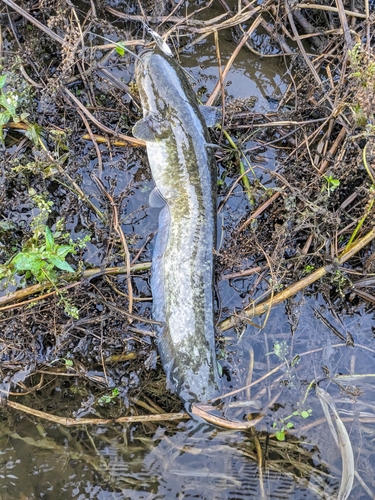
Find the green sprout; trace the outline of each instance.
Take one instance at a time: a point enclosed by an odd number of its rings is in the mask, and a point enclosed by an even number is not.
[[[280,422],[273,422],[272,427],[275,431],[275,436],[277,440],[281,441],[285,441],[286,434],[286,430],[294,428],[294,424],[290,420],[294,417],[300,417],[304,419],[308,418],[308,417],[312,416],[312,408],[307,410],[297,410],[288,416],[284,418],[280,419]]]
[[[324,176],[324,178],[326,182],[326,184],[324,184],[321,190],[321,192],[327,191],[328,195],[330,195],[332,191],[333,191],[339,187],[340,183],[340,181],[339,180],[332,177],[332,175],[328,175],[330,176]]]
[[[118,397],[120,393],[119,392],[118,388],[114,388],[110,394],[108,394],[101,396],[98,400],[98,404],[102,406],[105,405],[110,404],[112,401]]]

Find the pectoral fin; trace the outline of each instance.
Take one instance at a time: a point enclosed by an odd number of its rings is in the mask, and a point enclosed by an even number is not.
[[[149,204],[151,207],[158,208],[163,208],[166,204],[165,200],[164,199],[161,195],[158,189],[155,187],[151,192],[149,196]]]
[[[151,127],[150,121],[147,117],[138,121],[133,127],[132,132],[134,137],[138,139],[144,140],[146,142],[157,142],[157,134],[154,128]]]

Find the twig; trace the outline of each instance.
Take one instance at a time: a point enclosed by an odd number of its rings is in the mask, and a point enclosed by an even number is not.
[[[106,137],[96,134],[84,134],[81,138],[84,140],[95,142],[99,144],[107,144],[108,146],[108,142],[112,145],[116,147],[128,147],[129,145],[128,141],[120,140],[115,138],[109,141]],[[7,126],[9,125],[8,123]],[[15,128],[17,127],[12,127]]]
[[[85,116],[82,111],[79,108],[77,111],[81,117],[81,118],[85,125],[89,136],[94,145],[96,152],[98,160],[98,169],[99,175],[101,175],[103,170],[102,156],[101,155],[100,149],[93,133]]]
[[[338,9],[335,7],[328,6],[315,3],[300,3],[302,4],[297,4],[292,7],[295,9],[309,9],[320,10],[328,12],[338,13]],[[362,19],[366,19],[366,15],[352,11],[344,10],[345,15]]]
[[[262,19],[261,15],[258,16],[243,36],[241,40],[233,52],[231,56],[222,73],[221,77],[217,83],[211,95],[206,104],[211,105],[213,104],[221,88],[222,83],[225,79],[235,59],[243,46],[247,40],[247,39],[251,34],[259,25]]]
[[[158,325],[162,325],[163,324],[158,321],[144,318],[134,314],[135,313],[130,313],[112,304],[105,300],[101,299],[99,299],[93,294],[94,297],[107,307],[121,314],[125,314],[128,318],[133,319],[140,322]]]
[[[245,222],[243,222],[243,223],[238,230],[240,232],[249,224],[253,221],[267,209],[272,203],[278,199],[284,190],[283,186],[282,190],[275,193],[257,209],[251,214],[251,216],[247,218]]]
[[[111,195],[107,191],[104,186],[101,180],[94,174],[90,175],[102,193],[106,196],[110,203],[113,211],[114,221],[114,228],[120,239],[122,244],[125,256],[125,260],[127,272],[127,283],[129,298],[129,304],[128,308],[131,317],[133,306],[133,289],[132,285],[130,272],[131,266],[130,254],[129,250],[124,233],[119,222],[118,214],[118,210],[116,205]]]
[[[250,11],[245,13],[246,7],[239,12],[234,16],[229,19],[224,21],[219,25],[217,21],[221,18],[227,15],[227,13],[223,15],[219,16],[219,18],[211,19],[209,23],[206,23],[206,26],[203,28],[194,28],[190,31],[194,33],[205,33],[209,32],[211,33],[215,30],[219,31],[219,30],[231,28],[244,23],[247,21],[262,9],[262,6],[257,6]]]
[[[342,0],[336,0],[336,3],[339,15],[341,25],[343,30],[345,41],[346,47],[347,45],[347,50],[351,50],[353,48],[354,44],[352,38],[350,34],[350,31],[346,17],[344,6]]]
[[[233,140],[228,132],[224,129],[223,129],[221,125],[217,125],[223,135],[224,135],[232,149],[237,153],[239,162],[240,170],[240,178],[243,184],[247,197],[251,206],[254,202],[251,191],[251,185],[249,180],[246,174],[246,170],[240,156],[241,152]],[[250,166],[250,171],[254,170]]]
[[[186,420],[190,419],[190,416],[186,413],[173,413],[144,415],[137,415],[112,419],[85,418],[77,419],[58,416],[34,409],[13,401],[7,400],[6,405],[11,408],[26,413],[35,417],[50,421],[67,427],[91,425],[111,425],[120,423],[151,422]]]
[[[81,282],[76,282],[66,286],[62,288],[56,289],[50,292],[29,300],[21,302],[22,303],[13,304],[0,308],[0,312],[4,312],[18,308],[26,305],[35,303],[51,296],[58,294],[60,294],[65,291],[75,287],[81,284]],[[45,289],[51,286],[49,285],[45,285]],[[4,297],[0,297],[0,304],[2,299]],[[7,298],[10,296],[4,296]],[[33,287],[28,287],[31,288]]]
[[[141,140],[128,136],[122,134],[115,131],[104,125],[96,119],[78,99],[70,92],[67,88],[63,87],[63,91],[81,110],[99,129],[111,135],[114,135],[119,138],[125,141],[128,145],[137,146],[145,146],[145,141]]]
[[[263,415],[247,422],[241,422],[228,420],[217,416],[213,415],[207,411],[207,407],[199,404],[194,403],[192,406],[192,413],[215,425],[228,429],[237,430],[245,430],[249,429],[253,427],[263,420],[264,416]],[[215,409],[214,407],[210,407],[210,409]]]
[[[299,34],[295,25],[292,13],[289,4],[288,0],[285,0],[285,8],[287,12],[287,16],[293,32],[296,41],[302,55],[306,63],[313,75],[319,87],[322,87],[322,82],[315,68],[311,62],[307,55],[304,47],[300,39]]]

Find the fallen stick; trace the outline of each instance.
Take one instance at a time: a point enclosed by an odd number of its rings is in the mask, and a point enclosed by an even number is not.
[[[106,126],[96,119],[94,115],[88,111],[86,107],[66,88],[63,88],[63,91],[67,97],[77,105],[81,110],[98,128],[104,132],[117,137],[124,141],[129,145],[136,146],[145,146],[145,141],[137,139],[133,137],[127,136],[121,133],[119,133]]]
[[[58,416],[34,409],[13,401],[7,400],[6,402],[6,406],[33,416],[68,427],[90,425],[111,425],[121,423],[149,422],[170,421],[191,419],[187,413],[172,413],[144,415],[129,416],[112,419],[88,418],[82,418],[78,419]]]
[[[322,10],[328,12],[339,13],[339,9],[336,7],[327,6],[314,3],[301,3],[299,4],[293,5],[293,9],[307,9]],[[366,15],[352,11],[344,10],[344,14],[351,17],[354,17],[362,19],[366,19]]]
[[[194,403],[192,406],[192,413],[208,422],[220,427],[233,430],[245,430],[249,429],[253,427],[263,420],[264,414],[258,417],[251,420],[242,422],[229,420],[212,414],[202,405]],[[210,407],[211,410],[215,408]]]
[[[21,300],[29,296],[40,292],[47,289],[51,285],[37,284],[8,294],[0,297],[0,305],[4,305],[9,304],[15,301]],[[83,271],[82,275],[83,279],[95,276],[127,274],[127,266],[122,266],[120,267],[116,267],[104,269],[96,268]],[[147,270],[151,268],[151,262],[145,262],[141,263],[135,264],[130,267],[130,272],[135,272]],[[71,288],[79,285],[81,281],[73,283],[61,289]],[[57,293],[60,289],[49,292],[41,298],[44,298]],[[0,308],[0,312],[5,310],[4,308]],[[17,304],[18,307],[24,304]],[[34,300],[38,300],[37,296]]]

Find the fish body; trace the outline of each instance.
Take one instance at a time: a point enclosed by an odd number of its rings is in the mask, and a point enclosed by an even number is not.
[[[194,93],[183,70],[173,58],[159,50],[142,53],[136,67],[136,78],[143,110],[143,118],[133,128],[133,136],[146,141],[147,154],[156,188],[164,204],[159,216],[159,226],[153,253],[151,283],[153,299],[153,318],[162,325],[156,327],[158,349],[167,378],[169,388],[187,402],[199,401],[204,402],[220,394],[220,381],[215,351],[213,307],[213,251],[216,241],[216,163],[211,148],[207,146],[210,142],[208,130]]]

